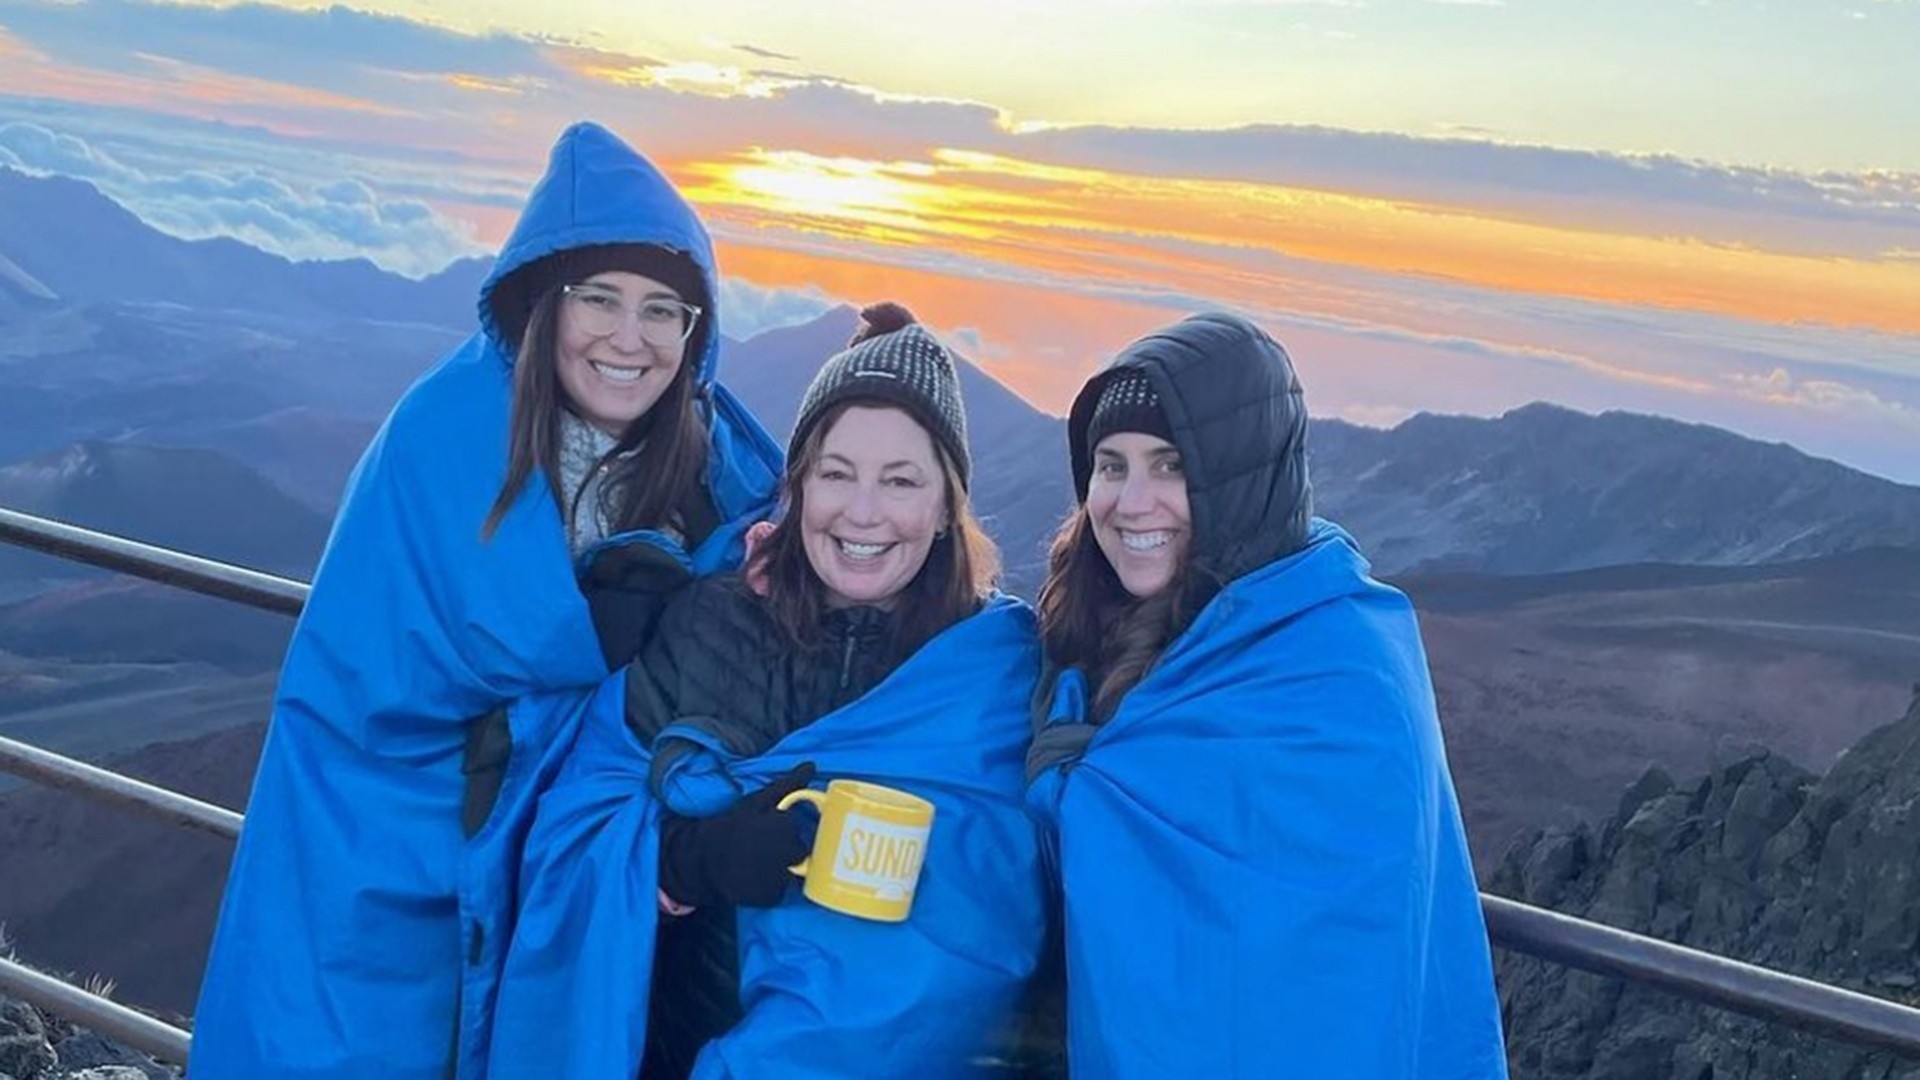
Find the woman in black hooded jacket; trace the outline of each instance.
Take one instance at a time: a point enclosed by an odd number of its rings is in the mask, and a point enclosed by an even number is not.
[[[1307,414],[1287,352],[1246,319],[1210,312],[1139,339],[1083,387],[1068,418],[1071,465],[1080,503],[1057,538],[1039,605],[1048,664],[1029,761],[1029,804],[1048,827],[1064,908],[1069,1063],[1076,1078],[1288,1075],[1393,1080],[1504,1078],[1504,1057],[1484,927],[1414,614],[1403,594],[1372,579],[1351,537],[1312,515],[1306,456]]]

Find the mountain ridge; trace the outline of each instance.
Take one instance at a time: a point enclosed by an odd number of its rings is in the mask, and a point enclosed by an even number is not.
[[[0,255],[47,290],[69,301],[160,300],[202,309],[233,307],[307,316],[352,310],[364,318],[443,325],[471,324],[478,284],[492,263],[490,259],[465,258],[418,282],[383,270],[365,258],[296,262],[225,237],[188,241],[160,232],[86,181],[64,176],[33,176],[0,165]],[[85,228],[48,229],[47,222],[84,221]]]
[[[1707,425],[1617,410],[1593,415],[1550,403],[1532,403],[1492,419],[1419,413],[1391,429],[1367,428],[1336,420],[1316,420],[1309,440],[1318,510],[1355,533],[1380,573],[1449,571],[1537,574],[1643,562],[1731,565],[1779,562],[1874,546],[1920,547],[1920,490],[1807,454],[1783,443],[1766,443]]]

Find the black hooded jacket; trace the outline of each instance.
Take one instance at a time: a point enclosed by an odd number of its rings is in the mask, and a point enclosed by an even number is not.
[[[1226,313],[1199,314],[1137,340],[1088,381],[1074,401],[1067,426],[1076,497],[1084,504],[1092,471],[1092,450],[1086,439],[1096,403],[1107,382],[1125,370],[1144,372],[1157,393],[1182,461],[1192,518],[1191,558],[1195,570],[1220,587],[1305,545],[1312,509],[1306,457],[1307,415],[1300,385],[1286,350],[1252,322]]]
[[[1208,594],[1305,546],[1313,511],[1306,455],[1307,415],[1299,382],[1285,349],[1249,320],[1226,313],[1198,314],[1135,341],[1088,381],[1076,397],[1068,418],[1069,451],[1077,499],[1084,505],[1093,468],[1088,431],[1103,388],[1120,373],[1138,370],[1150,380],[1163,409],[1186,481],[1191,523],[1189,575]],[[1035,699],[1036,738],[1029,757],[1029,775],[1081,755],[1094,729],[1086,724],[1047,725],[1058,668],[1050,657]]]

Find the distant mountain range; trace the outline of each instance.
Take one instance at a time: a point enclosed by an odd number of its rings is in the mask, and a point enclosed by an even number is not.
[[[58,451],[0,467],[0,505],[142,539],[155,544],[282,574],[308,575],[328,529],[329,516],[301,504],[234,458],[208,450],[155,447],[85,440]]]
[[[1353,531],[1381,575],[1445,572],[1536,574],[1629,564],[1749,565],[1789,561],[1869,547],[1920,546],[1920,490],[1712,427],[1626,413],[1588,414],[1538,403],[1490,419],[1420,414],[1387,431],[1331,420],[1312,422],[1309,443],[1317,511]],[[1001,543],[1015,588],[1030,590],[1043,574],[1045,546],[1072,501],[1063,421],[1038,411],[970,363],[961,372],[976,470],[975,504]],[[821,360],[841,348],[859,321],[853,308],[838,308],[805,325],[773,331],[732,347],[722,368],[750,406],[779,435],[790,430],[799,399]]]
[[[448,326],[472,323],[478,286],[492,262],[486,259],[464,259],[418,283],[383,271],[366,259],[297,263],[229,239],[181,240],[155,230],[83,181],[62,177],[35,177],[0,167],[0,289],[20,298],[37,290],[67,302],[158,301],[201,311],[230,310],[308,317],[352,313],[356,319]]]
[[[1780,445],[1755,441],[1713,427],[1621,412],[1592,415],[1536,403],[1491,420],[1420,414],[1387,431],[1323,421],[1311,433],[1312,463],[1318,508],[1356,533],[1382,572],[1454,570],[1507,574],[1548,573],[1610,565],[1656,562],[1713,565],[1744,565],[1779,562],[1874,546],[1920,546],[1920,488],[1896,484]]]

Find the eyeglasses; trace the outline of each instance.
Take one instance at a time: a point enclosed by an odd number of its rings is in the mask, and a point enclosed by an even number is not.
[[[569,284],[562,288],[574,324],[587,335],[597,338],[611,337],[620,330],[624,319],[636,318],[642,341],[662,348],[684,343],[691,334],[702,311],[701,307],[666,297],[649,297],[641,301],[637,309],[627,307],[619,294],[611,290],[588,284]]]

